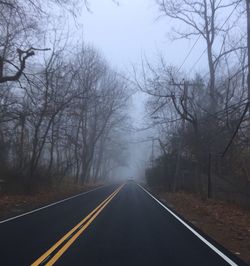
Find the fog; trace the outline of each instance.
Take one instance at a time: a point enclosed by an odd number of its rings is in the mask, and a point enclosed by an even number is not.
[[[245,72],[246,48],[244,44],[245,38],[245,19],[242,15],[243,5],[238,2],[234,5],[225,0],[226,6],[217,1],[216,14],[214,24],[209,22],[211,29],[205,32],[204,23],[209,16],[204,18],[200,12],[185,11],[197,4],[199,8],[204,8],[201,3],[184,2],[188,9],[172,11],[182,7],[174,2],[149,0],[126,1],[98,0],[84,1],[48,1],[44,6],[37,0],[37,6],[31,6],[18,1],[18,8],[23,11],[10,23],[15,34],[15,43],[8,42],[8,22],[3,21],[2,27],[7,33],[2,38],[7,57],[2,74],[10,73],[10,76],[2,77],[3,89],[2,102],[7,102],[10,109],[3,112],[3,135],[7,137],[3,141],[12,155],[9,168],[21,168],[25,175],[34,175],[42,169],[50,172],[53,177],[53,171],[62,172],[64,176],[71,174],[83,182],[103,176],[113,179],[126,179],[130,177],[142,179],[146,168],[154,168],[154,164],[164,157],[173,156],[180,158],[181,151],[176,142],[176,137],[184,142],[191,141],[188,137],[180,136],[180,132],[187,132],[192,124],[197,135],[198,130],[198,120],[207,114],[222,110],[230,101],[234,104],[243,102],[246,95],[245,89],[230,88],[231,76],[234,72],[242,74],[242,86],[245,85]],[[193,28],[178,15],[190,12],[196,17],[190,21],[194,23]],[[34,169],[28,174],[22,169],[33,164]],[[12,136],[8,133],[17,129],[21,123],[22,129]],[[15,123],[9,122],[17,112],[19,115]],[[23,23],[23,28],[18,31],[14,29]],[[4,8],[11,13],[11,5]],[[23,136],[25,131],[28,136],[26,141]],[[191,147],[189,153],[195,157]],[[14,150],[20,146],[21,151]],[[13,84],[8,81],[19,81]],[[209,12],[214,8],[210,5]],[[33,146],[33,152],[28,150]],[[19,102],[15,103],[16,96]],[[51,117],[44,114],[53,114]],[[165,10],[162,5],[167,5]]]
[[[179,66],[193,44],[193,40],[184,40],[172,41],[171,29],[177,23],[170,19],[159,16],[158,8],[153,0],[139,0],[135,1],[131,0],[126,1],[122,0],[118,4],[112,1],[106,0],[104,1],[92,0],[89,5],[90,11],[83,11],[81,17],[77,19],[79,24],[75,36],[81,33],[84,41],[96,47],[114,67],[131,78],[133,77],[132,67],[140,67],[142,60],[146,59],[156,63],[162,55],[168,63]],[[128,166],[116,170],[115,175],[121,176],[126,178],[130,176],[137,177],[141,177],[145,166],[148,162],[152,151],[152,146],[150,138],[154,135],[153,130],[140,130],[140,132],[131,134],[131,144],[129,148],[130,157],[128,161]],[[132,107],[130,113],[134,129],[141,129],[146,128],[144,106],[147,97],[144,93],[136,92],[132,98]],[[188,69],[194,62],[194,58],[198,58],[205,46],[201,41],[193,52],[193,57],[185,62],[184,69]],[[198,69],[206,68],[206,57],[204,56],[198,65],[193,70],[193,74]]]
[[[0,0],[0,222],[3,234],[3,264],[14,265],[35,265],[61,263],[69,265],[112,265],[119,264],[128,265],[167,264],[170,260],[172,265],[201,265],[204,261],[209,265],[218,265],[224,262],[233,265],[244,265],[234,255],[240,256],[250,262],[249,251],[249,230],[250,188],[250,0],[25,0]],[[32,247],[32,252],[22,252]],[[184,256],[174,256],[182,251]]]

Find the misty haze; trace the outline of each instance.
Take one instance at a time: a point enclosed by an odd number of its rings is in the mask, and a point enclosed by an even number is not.
[[[0,0],[0,246],[0,266],[23,266],[62,265],[69,266],[92,265],[120,265],[199,266],[250,265],[250,35],[250,0],[37,0]]]

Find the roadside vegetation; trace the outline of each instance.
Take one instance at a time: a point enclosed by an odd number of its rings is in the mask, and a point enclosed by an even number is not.
[[[128,130],[128,124],[129,120],[127,111],[129,102],[130,91],[123,77],[113,69],[96,49],[78,41],[71,40],[70,36],[71,32],[64,31],[67,16],[73,19],[77,17],[79,8],[88,8],[86,1],[70,1],[58,0],[43,1],[37,0],[31,1],[8,0],[0,2],[0,171],[0,186],[2,194],[11,193],[31,193],[41,190],[45,190],[62,185],[82,185],[88,183],[102,183],[112,175],[112,169],[125,163],[127,151],[125,145],[124,130]]]
[[[148,97],[145,107],[147,128],[154,134],[149,140],[152,144],[152,155],[145,171],[147,185],[173,208],[196,226],[249,263],[250,237],[250,202],[250,59],[250,26],[250,10],[249,1],[235,0],[228,1],[218,0],[155,0],[160,18],[176,22],[176,26],[170,34],[173,41],[184,39],[191,40],[192,44],[181,64],[176,66],[169,63],[163,54],[157,62],[143,59],[140,67],[133,69],[134,76],[128,77],[116,71],[96,48],[85,43],[75,37],[69,24],[76,24],[80,10],[89,10],[89,3],[85,0],[0,0],[0,219],[10,217],[101,185],[113,178],[114,169],[126,165],[130,134],[132,130],[129,114],[130,110],[131,84]],[[194,72],[199,63],[206,56],[207,65]],[[205,47],[198,56],[196,49],[199,44]],[[184,69],[185,64],[191,60],[191,67]]]
[[[249,49],[249,29],[247,29],[247,21],[250,17],[244,1],[209,1],[157,0],[159,11],[162,19],[171,19],[177,22],[174,32],[171,36],[175,42],[182,38],[192,40],[192,45],[186,52],[186,56],[178,67],[168,63],[163,56],[156,64],[144,59],[141,70],[135,69],[134,79],[139,90],[145,93],[148,97],[146,108],[147,114],[147,128],[151,128],[154,136],[150,140],[152,144],[152,153],[150,163],[145,172],[145,177],[150,190],[157,194],[162,201],[196,227],[248,263],[250,263],[249,251],[250,247],[250,136],[250,79],[248,67],[250,62],[248,57]],[[203,58],[207,58],[207,64],[194,74],[194,70]],[[194,56],[196,48],[202,43],[204,47],[200,54]],[[186,72],[183,67],[189,61],[193,62],[191,66]]]
[[[209,236],[228,250],[229,250],[234,254],[238,256],[249,265],[250,263],[250,211],[240,207],[238,205],[217,200],[211,199],[207,200],[203,200],[197,195],[184,192],[178,192],[174,193],[168,192],[161,192],[157,189],[154,191],[159,194],[160,199],[172,209],[173,209],[193,225],[204,233]]]
[[[203,198],[211,198],[236,203],[246,208],[250,208],[250,103],[248,71],[247,21],[247,13],[244,1],[230,1],[226,4],[222,1],[171,1],[159,0],[157,2],[161,17],[173,20],[183,26],[174,28],[174,39],[185,38],[193,40],[193,46],[187,51],[187,55],[180,66],[172,66],[162,57],[156,65],[147,60],[143,62],[141,71],[135,71],[135,81],[139,89],[148,95],[147,109],[148,117],[148,124],[155,132],[152,138],[152,149],[151,164],[146,171],[146,180],[150,186],[160,187],[166,191],[173,192],[183,191],[199,195]],[[183,68],[196,49],[197,43],[204,43],[204,49],[198,58],[192,59],[194,63],[187,73]],[[201,69],[194,75],[190,74],[203,57],[207,59],[206,72]]]

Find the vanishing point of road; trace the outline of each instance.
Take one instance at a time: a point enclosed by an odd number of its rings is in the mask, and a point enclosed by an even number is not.
[[[112,266],[127,265],[159,265],[170,266],[181,265],[201,266],[246,265],[238,258],[192,226],[158,200],[143,187],[134,182],[129,182],[122,185],[109,185],[92,190],[22,215],[0,222],[0,265],[4,266],[49,265],[62,265],[73,266],[96,265]]]

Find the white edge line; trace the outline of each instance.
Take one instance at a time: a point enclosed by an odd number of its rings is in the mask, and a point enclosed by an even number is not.
[[[180,222],[187,228],[197,237],[202,241],[215,252],[227,262],[231,265],[233,266],[237,266],[239,264],[237,264],[229,258],[217,248],[202,236],[190,226],[179,217],[173,212],[169,209],[162,203],[149,192],[139,184],[136,184],[141,188],[156,201],[165,209],[171,214]]]
[[[94,191],[102,188],[107,186],[108,185],[103,185],[105,186],[98,187],[94,189],[87,191],[81,193],[64,199],[59,201],[57,201],[48,205],[46,205],[42,207],[32,210],[16,216],[0,221],[0,224],[2,224],[15,219],[31,214],[39,211],[50,207],[64,202],[72,199]]]

